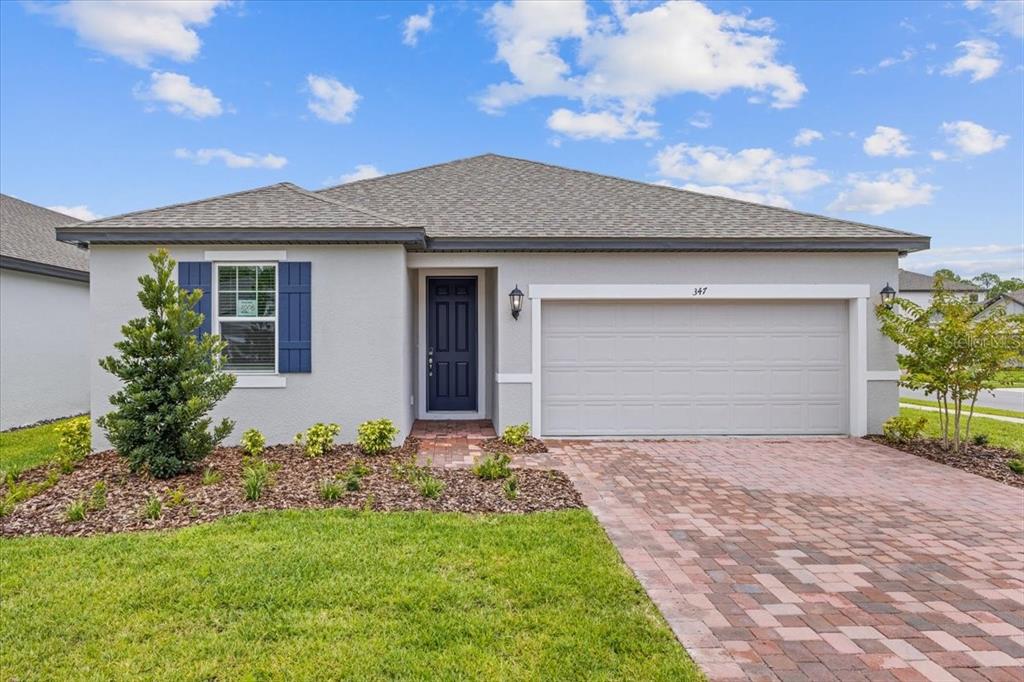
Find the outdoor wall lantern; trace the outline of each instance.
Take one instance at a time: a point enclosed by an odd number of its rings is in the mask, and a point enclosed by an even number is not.
[[[524,294],[518,287],[518,283],[509,295],[511,311],[513,318],[517,320],[522,309]]]
[[[881,299],[884,305],[891,307],[896,297],[896,292],[887,281],[884,288],[880,292]]]

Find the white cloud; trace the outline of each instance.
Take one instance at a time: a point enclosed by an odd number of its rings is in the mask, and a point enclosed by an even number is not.
[[[878,68],[883,69],[902,63],[909,61],[915,56],[916,52],[913,48],[905,48],[898,57],[888,57],[881,60],[878,64]]]
[[[744,149],[734,153],[719,147],[682,144],[664,147],[654,159],[659,175],[665,180],[683,180],[682,188],[691,190],[784,207],[792,205],[785,195],[803,193],[829,182],[829,174],[813,168],[814,158],[804,156],[781,156],[773,150],[761,148]]]
[[[704,111],[697,111],[687,122],[692,126],[702,129],[706,129],[711,127],[713,123],[712,115],[708,112]]]
[[[965,154],[974,155],[982,155],[1004,147],[1009,139],[1009,135],[999,134],[976,123],[969,121],[957,121],[955,122],[944,122],[941,126],[941,130],[946,134],[948,142]]]
[[[878,125],[875,129],[874,133],[866,138],[863,143],[863,151],[870,156],[894,156],[901,157],[913,154],[908,145],[909,139],[899,128]]]
[[[176,114],[196,118],[219,116],[223,111],[220,100],[207,88],[194,85],[188,76],[167,72],[152,72],[148,89],[140,85],[135,88],[135,95],[138,99],[163,103],[169,111]]]
[[[957,46],[963,50],[964,54],[951,63],[941,72],[945,75],[954,76],[964,73],[971,73],[971,82],[975,82],[989,78],[995,75],[1001,66],[1002,61],[999,57],[999,48],[995,42],[984,39],[961,41]]]
[[[362,97],[354,90],[331,77],[309,74],[307,78],[307,84],[313,97],[308,102],[308,109],[321,119],[333,123],[350,123],[358,101]]]
[[[47,209],[85,221],[95,220],[101,218],[102,216],[93,212],[87,205],[78,205],[72,206],[57,205],[46,207]]]
[[[254,153],[238,154],[225,148],[204,148],[193,151],[183,148],[179,148],[174,151],[175,158],[190,160],[199,165],[207,165],[212,161],[217,160],[221,161],[229,168],[255,168],[278,169],[283,168],[287,163],[287,158],[271,154],[260,155]]]
[[[872,176],[865,174],[849,174],[846,180],[847,186],[827,208],[847,212],[865,212],[877,215],[896,209],[910,207],[930,203],[936,187],[920,182],[913,171],[908,169],[897,169]]]
[[[432,21],[434,14],[434,6],[430,3],[425,14],[419,15],[414,14],[407,17],[404,23],[403,36],[403,43],[414,48],[418,43],[420,33],[430,32],[432,26]]]
[[[1024,38],[1024,4],[1018,0],[999,0],[992,2],[982,2],[978,0],[967,0],[963,3],[969,10],[984,9],[992,18],[991,29],[997,33],[1007,33],[1019,38]]]
[[[384,174],[372,164],[357,164],[352,172],[342,174],[338,176],[329,177],[324,181],[323,185],[334,185],[345,184],[361,180],[370,179],[382,176]]]
[[[807,128],[801,128],[793,139],[792,144],[797,147],[808,146],[815,142],[823,139],[823,134],[819,131]]]
[[[700,3],[670,2],[647,9],[630,10],[644,5],[613,4],[613,14],[588,17],[587,5],[580,0],[561,2],[497,2],[486,15],[497,44],[497,58],[509,67],[513,79],[489,86],[477,100],[482,110],[496,114],[510,106],[536,97],[558,96],[581,102],[583,116],[591,120],[594,113],[607,113],[606,119],[635,120],[651,112],[659,99],[688,91],[715,97],[737,88],[770,95],[774,108],[794,107],[806,90],[794,67],[777,62],[778,41],[768,34],[772,21],[725,13],[718,14]],[[633,126],[619,126],[626,137],[641,137]],[[563,52],[574,55],[571,64]],[[563,113],[557,120],[569,121]]]
[[[921,272],[930,273],[941,268],[949,268],[963,276],[972,277],[985,272],[992,272],[1002,277],[1020,277],[1024,271],[1024,244],[985,244],[981,245],[953,246],[936,248],[910,254],[901,263],[901,267]]]
[[[637,139],[658,137],[658,123],[642,119],[639,112],[627,112],[619,115],[609,111],[577,113],[564,108],[553,111],[546,122],[550,129],[574,139],[597,139],[607,141],[619,139]]]
[[[207,25],[212,19],[218,7],[227,4],[222,0],[170,0],[143,2],[125,0],[110,2],[66,2],[53,6],[30,5],[34,10],[53,14],[61,24],[71,27],[83,43],[90,47],[119,58],[135,66],[147,67],[155,57],[166,57],[178,61],[190,61],[198,55],[202,43],[193,28]]]
[[[948,157],[947,153],[941,150],[933,150],[929,152],[929,154],[932,160],[938,161],[942,161],[947,159]]]

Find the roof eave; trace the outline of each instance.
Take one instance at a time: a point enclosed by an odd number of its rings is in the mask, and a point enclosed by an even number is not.
[[[361,229],[345,228],[233,229],[211,228],[181,229],[153,228],[105,229],[98,227],[83,227],[70,226],[57,229],[57,239],[62,242],[85,244],[183,244],[206,243],[374,243],[401,244],[421,248],[426,244],[423,228],[408,227],[402,228],[369,228]]]
[[[89,272],[55,265],[8,256],[0,256],[0,268],[76,281],[83,282],[89,282]]]

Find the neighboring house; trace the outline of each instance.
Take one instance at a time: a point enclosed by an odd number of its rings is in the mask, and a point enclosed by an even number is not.
[[[982,310],[978,313],[978,317],[984,317],[991,314],[995,309],[1000,308],[1005,309],[1008,315],[1024,315],[1024,289],[1019,289],[1014,291],[1005,293],[991,299],[986,302]]]
[[[498,428],[526,421],[542,436],[734,434],[864,434],[898,411],[896,347],[879,333],[872,311],[886,282],[896,281],[899,255],[929,247],[929,237],[489,154],[311,192],[287,183],[59,228],[60,240],[88,244],[91,250],[91,335],[95,357],[110,353],[125,320],[140,314],[136,278],[151,268],[146,254],[163,245],[179,262],[179,284],[203,290],[204,329],[224,336],[238,384],[216,411],[281,442],[315,421],[339,421],[350,439],[362,420],[389,416],[406,435],[415,419],[464,418],[492,420]],[[104,414],[117,382],[93,360],[92,415]],[[521,312],[513,312],[514,291],[526,294]]]
[[[922,307],[928,307],[931,303],[936,279],[932,276],[900,269],[898,281],[898,295]],[[965,297],[973,301],[977,301],[984,296],[984,290],[969,282],[962,282],[950,280],[946,280],[942,283],[947,291],[952,292],[959,297]]]
[[[0,430],[86,412],[89,408],[89,387],[90,365],[94,363],[89,344],[89,273],[88,252],[73,245],[57,242],[54,227],[76,221],[71,217],[0,193]]]

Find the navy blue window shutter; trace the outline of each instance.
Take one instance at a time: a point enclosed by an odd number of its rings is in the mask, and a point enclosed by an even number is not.
[[[212,329],[212,295],[211,291],[212,271],[212,262],[178,262],[178,286],[191,292],[195,289],[202,289],[203,295],[196,305],[195,310],[204,316],[201,326],[196,330],[197,339],[204,334],[210,334]]]
[[[311,373],[311,262],[280,262],[278,278],[279,294],[279,357],[278,361],[280,373]]]

